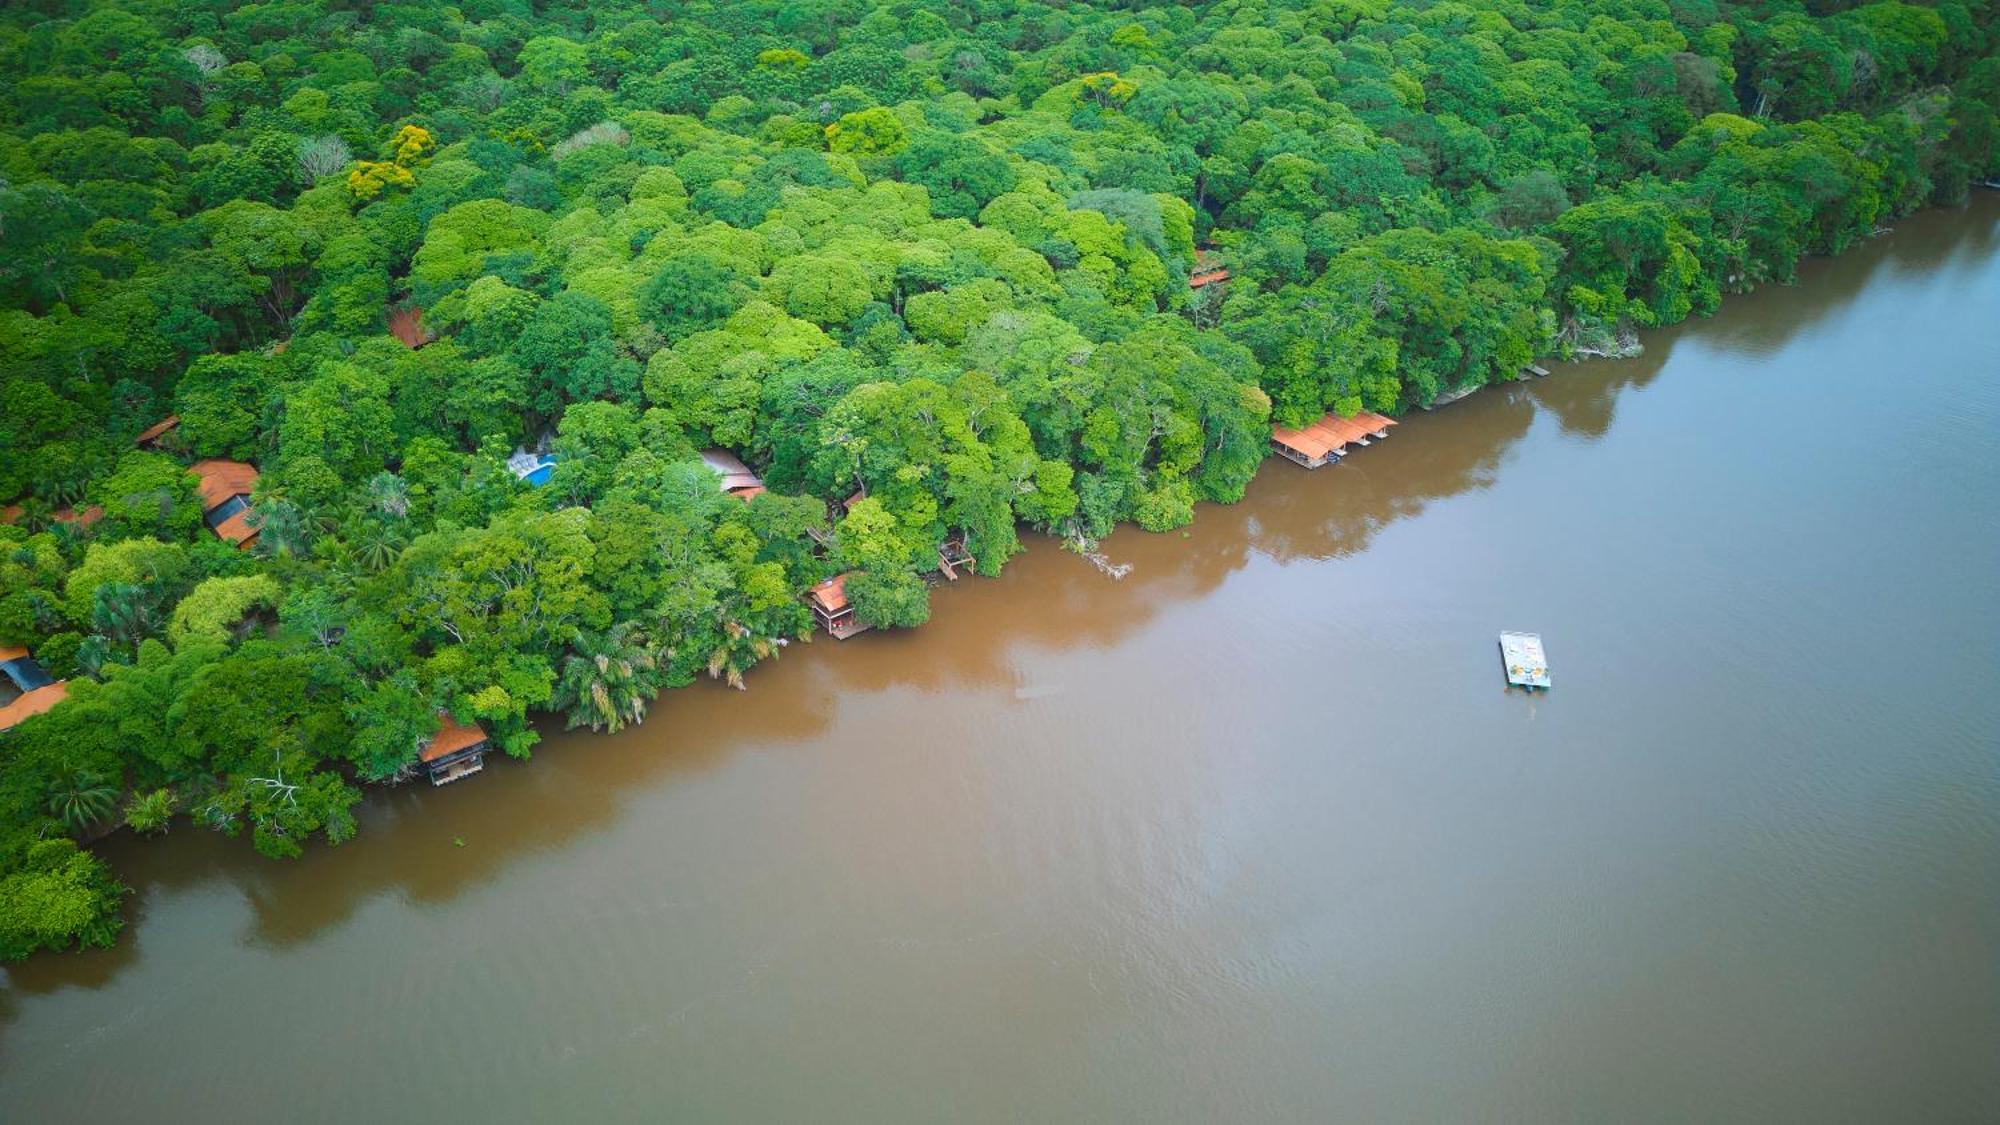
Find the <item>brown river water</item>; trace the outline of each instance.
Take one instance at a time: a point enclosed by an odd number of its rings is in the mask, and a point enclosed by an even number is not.
[[[14,965],[0,994],[0,1118],[11,1122],[238,1121],[2000,1121],[2000,195],[1925,215],[1784,287],[1729,301],[1718,317],[1649,335],[1642,359],[1576,365],[1406,421],[1388,440],[1316,474],[1271,461],[1240,506],[1203,508],[1187,534],[1117,533],[1104,549],[1134,570],[1121,582],[1042,542],[997,578],[942,588],[925,629],[794,647],[738,693],[706,684],[662,698],[643,728],[616,736],[553,734],[536,753],[443,790],[412,786],[370,797],[356,841],[282,865],[184,825],[163,842],[108,839],[102,849],[139,893],[119,948]],[[1544,635],[1556,688],[1533,697],[1504,689],[1494,636],[1503,628]]]

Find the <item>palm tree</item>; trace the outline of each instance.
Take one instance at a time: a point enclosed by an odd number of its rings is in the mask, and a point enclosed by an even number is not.
[[[405,538],[400,528],[379,520],[371,519],[365,523],[353,541],[355,559],[370,573],[381,573],[394,563],[405,544]]]
[[[659,689],[659,653],[628,621],[603,634],[579,636],[572,653],[565,657],[557,687],[557,700],[566,709],[568,726],[587,725],[593,730],[617,731],[628,723],[642,723],[647,704]]]
[[[66,771],[50,782],[47,794],[46,809],[73,833],[80,833],[106,818],[114,808],[119,791],[96,772],[77,769]]]
[[[751,629],[726,616],[722,622],[723,640],[709,655],[707,671],[711,678],[725,679],[729,686],[739,691],[746,690],[744,673],[758,661],[770,658],[778,651],[771,639],[758,636]]]
[[[101,678],[101,672],[114,655],[110,641],[101,634],[92,634],[81,641],[73,658],[79,672],[94,679]]]
[[[151,592],[144,587],[133,583],[107,582],[96,589],[93,596],[92,623],[99,634],[121,645],[130,646],[149,635],[154,629],[156,622]]]
[[[409,486],[403,478],[391,472],[383,471],[370,478],[366,486],[370,501],[380,513],[400,518],[407,515],[409,504]]]
[[[246,518],[246,523],[259,533],[254,552],[264,557],[301,557],[310,549],[312,528],[305,515],[297,505],[285,499],[272,499],[259,502]]]
[[[135,795],[128,804],[126,810],[126,824],[136,831],[148,834],[165,832],[169,827],[174,811],[174,796],[169,789],[161,788],[148,793]]]

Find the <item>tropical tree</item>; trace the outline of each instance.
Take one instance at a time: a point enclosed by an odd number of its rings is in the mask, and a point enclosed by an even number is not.
[[[116,806],[118,788],[100,774],[86,769],[70,769],[59,772],[49,783],[45,801],[46,810],[73,834],[81,834],[108,817]]]
[[[556,704],[565,710],[568,727],[588,726],[593,730],[618,731],[628,724],[642,723],[646,708],[660,687],[658,653],[632,622],[624,622],[605,632],[580,635],[562,662],[556,688]]]

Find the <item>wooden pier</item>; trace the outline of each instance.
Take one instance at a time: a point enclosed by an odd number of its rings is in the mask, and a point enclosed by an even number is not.
[[[1498,637],[1508,683],[1530,689],[1552,687],[1541,638],[1538,634],[1517,632],[1501,632]]]

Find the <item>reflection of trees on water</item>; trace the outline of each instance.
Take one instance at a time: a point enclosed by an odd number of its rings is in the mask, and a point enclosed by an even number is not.
[[[238,889],[253,913],[252,942],[281,947],[309,941],[381,894],[398,894],[418,903],[447,903],[536,853],[553,851],[614,822],[629,794],[646,792],[676,774],[696,774],[746,746],[808,742],[827,733],[845,696],[891,690],[1012,692],[1023,683],[1022,652],[1111,647],[1156,620],[1160,610],[1208,595],[1258,553],[1282,563],[1347,557],[1365,549],[1379,529],[1423,511],[1430,503],[1490,485],[1503,458],[1545,409],[1565,433],[1594,441],[1609,432],[1622,391],[1650,384],[1682,338],[1722,350],[1763,354],[1853,302],[1878,269],[1933,271],[1953,259],[1991,256],[2000,237],[2000,195],[1985,192],[1973,206],[1977,223],[1955,213],[1930,213],[1907,221],[1895,236],[1803,270],[1803,284],[1730,300],[1716,317],[1648,336],[1646,354],[1634,360],[1560,365],[1549,379],[1495,388],[1439,412],[1412,416],[1383,444],[1356,451],[1352,462],[1312,473],[1269,461],[1241,505],[1202,506],[1186,535],[1121,530],[1103,545],[1113,560],[1134,564],[1129,576],[1117,582],[1043,539],[995,580],[965,580],[937,591],[932,624],[909,634],[872,633],[843,644],[823,638],[753,672],[747,694],[705,683],[661,697],[644,727],[612,739],[555,730],[529,763],[497,762],[476,778],[439,791],[419,784],[372,794],[360,809],[361,835],[339,848],[313,847],[302,860],[282,864],[257,858],[244,842],[185,828],[165,842],[116,837],[101,846],[114,867],[138,892],[132,926],[117,948],[34,960],[9,968],[11,990],[0,994],[0,1024],[11,1022],[19,994],[102,987],[136,961],[145,944],[144,902],[159,894],[224,880]]]
[[[1796,285],[1769,285],[1751,294],[1727,298],[1715,316],[1647,335],[1649,351],[1658,339],[1690,338],[1719,351],[1756,356],[1773,354],[1829,319],[1844,315],[1876,276],[1885,269],[1893,274],[1931,274],[1956,262],[1990,259],[2000,238],[2000,192],[1978,192],[1964,208],[1927,210],[1897,223],[1891,235],[1864,242],[1836,258],[1811,259],[1801,265]]]

